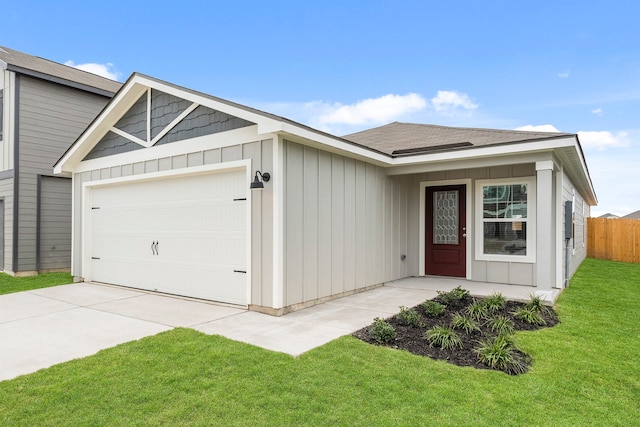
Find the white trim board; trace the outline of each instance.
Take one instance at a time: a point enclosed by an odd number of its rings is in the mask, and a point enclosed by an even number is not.
[[[436,186],[461,185],[466,185],[466,227],[467,231],[466,246],[466,279],[471,281],[472,275],[472,242],[473,238],[472,203],[473,183],[471,178],[462,179],[434,181],[424,181],[420,182],[419,189],[420,210],[419,217],[419,276],[425,276],[425,255],[426,209],[426,188]]]

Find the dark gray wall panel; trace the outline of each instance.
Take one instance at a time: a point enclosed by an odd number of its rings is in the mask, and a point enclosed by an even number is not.
[[[72,204],[71,193],[71,179],[45,176],[41,178],[39,244],[39,270],[64,269],[70,267],[71,259],[71,208]]]
[[[38,199],[38,175],[52,175],[54,164],[102,109],[106,105],[108,98],[36,79],[21,76],[19,92],[19,121],[17,125],[19,137],[19,161],[16,167],[16,177],[19,187],[17,203],[17,251],[14,247],[16,262],[10,269],[15,272],[36,271],[38,264],[37,233]]]
[[[147,140],[147,95],[146,91],[116,124],[115,127],[143,140]]]
[[[161,139],[156,145],[164,144],[192,138],[231,130],[253,125],[252,122],[201,106],[198,107]]]
[[[101,139],[84,159],[85,160],[93,159],[131,151],[144,148],[144,147],[110,131]]]
[[[189,101],[156,90],[152,90],[151,103],[152,107],[151,112],[151,139],[155,138],[161,131],[187,109],[192,103]]]

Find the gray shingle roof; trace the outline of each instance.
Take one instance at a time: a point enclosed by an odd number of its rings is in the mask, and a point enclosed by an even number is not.
[[[343,138],[393,156],[398,156],[441,151],[446,151],[485,146],[525,142],[571,136],[575,135],[564,133],[540,132],[451,127],[434,125],[394,122],[387,125],[343,136]]]
[[[96,92],[111,96],[119,90],[122,84],[118,82],[97,75],[45,59],[27,54],[5,47],[0,46],[0,61],[6,63],[9,70],[53,81],[70,86],[87,89],[92,88]]]
[[[624,219],[640,219],[640,210],[633,212],[622,217]]]

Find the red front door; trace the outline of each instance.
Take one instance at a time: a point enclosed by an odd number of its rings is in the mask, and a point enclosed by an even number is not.
[[[447,276],[466,277],[466,185],[453,185],[450,186],[426,187],[425,260],[425,274]]]

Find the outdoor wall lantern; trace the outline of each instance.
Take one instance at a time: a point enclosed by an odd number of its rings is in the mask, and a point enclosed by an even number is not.
[[[258,170],[257,170],[253,181],[250,185],[250,189],[252,190],[259,189],[263,189],[264,187],[263,181],[267,183],[270,179],[270,174],[265,172],[266,173],[262,173]],[[261,182],[258,177],[258,176],[259,174],[262,180]]]

